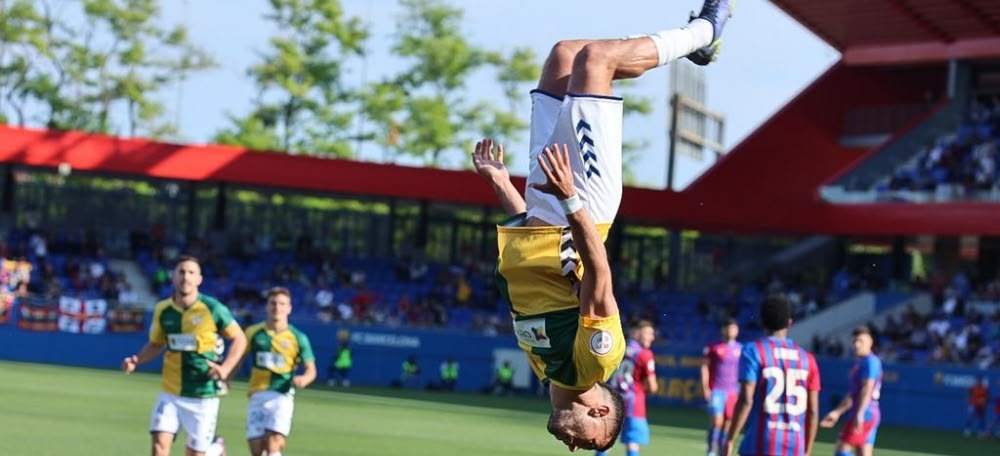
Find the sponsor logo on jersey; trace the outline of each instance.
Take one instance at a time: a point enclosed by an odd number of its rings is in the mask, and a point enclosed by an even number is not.
[[[514,332],[519,341],[531,347],[544,348],[551,348],[551,339],[547,336],[545,318],[540,319],[520,320],[514,320]]]

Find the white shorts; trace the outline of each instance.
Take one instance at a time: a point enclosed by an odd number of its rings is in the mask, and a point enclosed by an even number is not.
[[[162,432],[177,435],[182,425],[187,436],[186,447],[198,452],[206,452],[214,442],[219,408],[219,398],[196,398],[182,397],[162,392],[158,395],[156,405],[153,410],[150,425],[150,432]]]
[[[562,208],[556,198],[531,188],[532,183],[544,184],[547,179],[537,161],[544,147],[553,144],[568,144],[577,192],[594,223],[610,223],[614,221],[620,205],[623,187],[622,174],[622,133],[623,99],[616,97],[569,94],[561,100],[537,89],[531,92],[532,102],[532,111],[530,123],[530,143],[529,172],[525,194],[528,218],[534,217],[556,226],[567,226],[568,222]]]
[[[287,437],[290,432],[294,407],[293,395],[280,393],[275,391],[258,391],[251,396],[248,407],[247,420],[247,439],[252,440],[266,437],[267,430]]]

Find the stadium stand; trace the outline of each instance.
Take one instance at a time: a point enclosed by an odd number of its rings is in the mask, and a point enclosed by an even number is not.
[[[974,100],[966,120],[955,132],[941,137],[916,152],[911,159],[875,184],[874,188],[879,194],[879,200],[889,200],[900,190],[929,194],[922,198],[933,201],[969,199],[983,199],[996,200],[1000,175],[997,168],[998,152],[1000,148],[1000,96],[982,96]]]

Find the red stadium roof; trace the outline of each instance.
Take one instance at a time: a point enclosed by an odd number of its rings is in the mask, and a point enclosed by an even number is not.
[[[1000,1],[994,0],[771,0],[775,4],[818,36],[843,53],[845,64],[881,64],[938,61],[956,58],[981,58],[1000,57]]]

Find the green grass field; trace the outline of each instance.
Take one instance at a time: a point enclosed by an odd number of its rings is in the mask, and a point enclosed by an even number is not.
[[[565,448],[545,432],[548,402],[540,398],[498,398],[472,395],[362,388],[335,391],[317,387],[297,394],[294,426],[286,454],[295,456],[360,455],[386,455],[427,456],[552,455],[566,454]],[[148,455],[148,418],[158,387],[158,377],[146,373],[127,376],[117,372],[42,365],[0,362],[0,439],[3,455],[58,456]],[[1000,441],[967,440],[953,433],[885,427],[880,431],[877,456],[915,455],[940,455],[979,456],[1000,454]],[[704,415],[697,410],[654,408],[650,412],[653,443],[642,452],[646,455],[703,455]],[[244,443],[245,384],[237,383],[232,394],[223,398],[218,433],[226,437],[230,456],[247,454]],[[815,455],[832,455],[834,432],[822,432]],[[172,454],[182,455],[183,441],[179,439]],[[624,454],[623,448],[617,445],[612,454]]]

